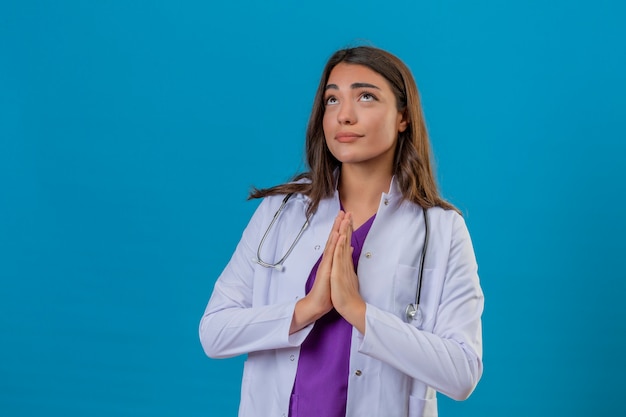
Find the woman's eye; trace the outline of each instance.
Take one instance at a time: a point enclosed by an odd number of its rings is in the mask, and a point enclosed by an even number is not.
[[[360,98],[361,102],[362,101],[368,102],[373,101],[376,99],[375,96],[370,93],[363,93]]]
[[[332,96],[329,97],[325,99],[327,100],[325,101],[326,105],[330,105],[338,103],[336,97]]]

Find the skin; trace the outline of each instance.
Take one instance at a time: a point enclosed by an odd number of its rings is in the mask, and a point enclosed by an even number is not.
[[[393,162],[398,133],[406,130],[408,123],[396,106],[396,99],[386,79],[366,66],[340,63],[331,71],[326,88],[323,127],[327,146],[331,152],[342,164],[338,187],[340,197],[346,212],[340,211],[335,220],[327,241],[312,289],[307,295],[296,303],[289,333],[294,333],[321,317],[333,308],[364,335],[366,304],[360,295],[358,278],[353,266],[351,240],[355,224],[360,225],[376,213],[382,192],[388,192],[393,173]]]

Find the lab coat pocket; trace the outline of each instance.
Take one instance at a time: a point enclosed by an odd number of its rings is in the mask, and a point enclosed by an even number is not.
[[[409,417],[437,417],[437,398],[426,399],[420,398],[416,396],[409,396]]]

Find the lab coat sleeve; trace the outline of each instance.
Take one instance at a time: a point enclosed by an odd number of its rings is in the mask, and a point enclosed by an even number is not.
[[[200,341],[206,354],[213,358],[225,358],[261,350],[276,349],[298,346],[302,343],[310,331],[312,324],[290,336],[289,332],[296,300],[269,305],[252,306],[253,292],[266,289],[254,289],[254,274],[256,250],[260,236],[271,220],[274,212],[268,199],[264,199],[248,224],[231,259],[217,281],[199,326]]]
[[[462,217],[454,213],[450,250],[441,300],[437,310],[436,322],[432,332],[421,330],[403,321],[393,314],[368,304],[366,308],[366,330],[359,348],[360,352],[385,362],[442,393],[456,400],[464,400],[472,393],[482,374],[482,341],[481,318],[484,301],[477,274],[477,266],[469,234]]]

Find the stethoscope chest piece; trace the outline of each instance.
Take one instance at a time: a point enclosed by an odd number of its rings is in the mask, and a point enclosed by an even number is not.
[[[409,323],[416,321],[420,323],[422,318],[422,314],[418,306],[417,308],[415,304],[412,303],[407,305],[405,312],[406,317],[406,321]]]

